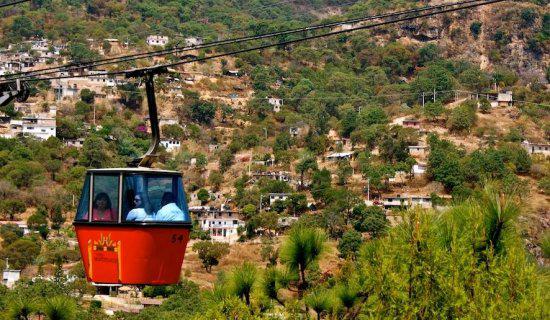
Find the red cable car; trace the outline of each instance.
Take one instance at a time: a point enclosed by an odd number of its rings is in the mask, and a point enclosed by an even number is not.
[[[180,172],[155,169],[151,168],[160,139],[158,121],[153,82],[154,75],[167,70],[154,69],[126,75],[144,77],[146,88],[152,134],[152,143],[147,153],[130,164],[133,168],[88,169],[74,224],[87,279],[95,285],[161,285],[174,284],[178,282],[191,227],[192,226]]]

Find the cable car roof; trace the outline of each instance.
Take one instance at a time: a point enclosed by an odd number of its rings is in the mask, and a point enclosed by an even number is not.
[[[127,173],[147,173],[164,174],[177,175],[181,175],[181,172],[177,171],[168,170],[153,168],[142,167],[139,167],[135,168],[110,168],[92,169],[88,169],[87,172],[90,173],[118,173],[122,172]]]

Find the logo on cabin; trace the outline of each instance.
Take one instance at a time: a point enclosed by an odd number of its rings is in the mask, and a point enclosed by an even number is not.
[[[103,251],[118,252],[118,250],[120,246],[120,242],[115,243],[111,238],[111,233],[107,236],[102,235],[104,234],[100,234],[100,239],[96,241],[93,241],[93,250],[96,251]]]

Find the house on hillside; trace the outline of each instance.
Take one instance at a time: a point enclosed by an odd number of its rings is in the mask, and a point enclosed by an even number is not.
[[[282,171],[258,171],[253,173],[252,174],[252,179],[253,181],[257,181],[262,178],[267,178],[271,180],[276,180],[280,181],[289,182],[291,181],[291,177],[290,172]]]
[[[330,161],[346,160],[350,160],[353,159],[354,153],[355,152],[349,151],[348,152],[332,153],[326,156],[325,158]]]
[[[424,157],[428,155],[429,151],[429,146],[419,145],[415,145],[417,146],[408,146],[409,154],[414,157]]]
[[[542,154],[546,156],[550,156],[550,144],[546,143],[538,143],[540,144],[534,143],[530,143],[529,141],[525,141],[521,143],[523,147],[529,154]]]
[[[269,196],[269,202],[270,206],[274,206],[272,205],[277,201],[286,201],[291,194],[289,193],[271,193],[267,196]]]
[[[194,214],[200,228],[205,231],[208,231],[213,241],[232,243],[236,242],[239,238],[238,229],[245,226],[245,223],[242,219],[240,213],[233,211],[224,211],[211,208],[205,209],[190,209],[190,212]]]
[[[420,120],[412,118],[408,118],[408,119],[403,120],[402,125],[403,127],[408,128],[417,129],[417,130],[421,128],[421,124]]]
[[[188,37],[184,39],[185,45],[188,47],[198,46],[203,44],[204,43],[204,39],[200,37]]]
[[[181,146],[181,142],[179,140],[171,139],[161,139],[160,144],[162,146],[169,152],[175,152],[179,150]]]
[[[413,166],[411,172],[415,178],[423,178],[426,173],[427,169],[427,165],[423,163],[419,163],[414,165]]]
[[[2,284],[11,289],[20,278],[21,272],[21,270],[18,270],[10,269],[8,259],[6,259],[6,266],[2,274]]]
[[[310,128],[309,125],[302,121],[299,121],[289,127],[289,134],[294,138],[306,136],[309,132]]]
[[[68,139],[64,141],[66,146],[68,147],[81,148],[82,148],[85,140],[84,138],[78,138],[76,139]]]
[[[513,105],[513,92],[511,91],[507,91],[503,93],[499,93],[495,102],[493,102],[492,106],[495,107],[512,107]]]
[[[269,104],[272,105],[273,109],[273,112],[277,112],[276,113],[280,112],[283,105],[283,99],[272,97],[267,97],[268,101]]]
[[[167,45],[169,41],[169,37],[165,36],[153,35],[151,35],[147,37],[146,41],[149,46],[165,46]]]
[[[37,115],[39,116],[28,116],[22,118],[22,124],[21,133],[24,135],[30,135],[42,140],[46,140],[51,137],[56,137],[56,121],[55,116]]]

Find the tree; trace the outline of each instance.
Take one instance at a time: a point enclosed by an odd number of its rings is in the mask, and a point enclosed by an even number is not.
[[[181,140],[184,136],[184,131],[182,127],[176,124],[169,124],[167,125],[163,125],[161,129],[162,134],[164,137],[177,140]]]
[[[306,156],[302,158],[298,164],[296,166],[296,172],[300,174],[300,187],[303,188],[304,184],[304,176],[309,170],[314,171],[318,169],[316,157],[310,155],[306,155]]]
[[[306,227],[300,224],[295,224],[290,231],[288,237],[282,244],[280,258],[282,262],[292,270],[297,272],[299,276],[298,292],[300,298],[303,297],[303,293],[310,286],[306,277],[306,270],[318,261],[325,249],[326,236],[322,231]]]
[[[485,98],[481,98],[479,101],[480,106],[479,107],[480,111],[485,114],[486,114],[490,113],[492,106],[491,108],[491,103]]]
[[[201,200],[201,204],[203,205],[206,204],[209,200],[210,199],[210,195],[208,191],[205,189],[200,189],[197,194],[197,197],[200,202]]]
[[[473,107],[468,104],[464,103],[453,109],[447,121],[447,126],[451,131],[460,132],[468,132],[476,122],[477,118],[475,111],[475,106]]]
[[[273,149],[274,152],[284,151],[289,149],[292,145],[292,139],[289,133],[285,131],[277,135],[274,142]]]
[[[385,124],[389,121],[385,112],[381,107],[377,106],[368,106],[363,108],[362,108],[358,115],[357,124],[358,127],[368,127],[375,124]]]
[[[441,53],[439,47],[435,44],[430,43],[421,48],[418,52],[418,63],[420,66],[424,66],[431,62],[435,61],[439,59]]]
[[[230,284],[233,294],[244,300],[247,306],[250,306],[250,297],[253,289],[257,280],[258,271],[255,265],[250,262],[244,262],[243,264],[235,268],[230,276]]]
[[[362,236],[360,233],[354,230],[350,230],[345,232],[338,242],[338,249],[340,252],[340,257],[345,258],[350,258],[355,260],[360,247],[363,241]]]
[[[317,201],[325,199],[325,195],[331,191],[331,172],[326,169],[322,169],[313,173],[312,178],[311,192],[313,197]]]
[[[439,101],[435,101],[437,102],[429,102],[425,104],[424,111],[424,115],[431,121],[435,121],[438,117],[442,115],[445,109],[443,105],[444,104]]]
[[[1,257],[3,260],[7,258],[11,266],[16,269],[22,269],[29,265],[33,263],[34,259],[39,255],[40,251],[40,245],[33,241],[25,238],[21,238],[12,243],[3,250],[1,254]]]
[[[52,210],[50,219],[51,221],[51,228],[54,230],[58,231],[58,233],[63,224],[65,223],[66,219],[65,215],[63,213],[61,205],[57,204],[52,208]]]
[[[352,176],[353,172],[353,168],[351,166],[349,161],[347,160],[342,160],[338,161],[337,173],[338,177],[338,185],[342,186],[347,184],[348,179]]]
[[[220,188],[220,187],[224,180],[223,174],[219,171],[212,171],[209,176],[208,179],[208,181],[211,186],[213,190],[213,191],[217,192]]]
[[[41,236],[43,233],[43,237],[44,239],[47,237],[48,225],[47,217],[43,214],[39,212],[37,212],[30,216],[27,220],[27,224],[29,228],[29,229],[40,232]]]
[[[435,90],[442,93],[437,95],[437,99],[444,101],[452,97],[451,91],[454,90],[454,79],[450,71],[443,66],[438,64],[434,64],[419,72],[416,78],[411,84],[410,88],[412,93],[416,95],[419,99],[423,93],[429,94]]]
[[[230,150],[226,149],[225,149],[220,152],[219,157],[219,171],[224,172],[231,167],[234,161],[234,155]]]
[[[95,100],[95,95],[96,95],[95,91],[89,90],[91,89],[83,88],[80,93],[80,97],[81,101],[87,104],[93,104]]]
[[[316,290],[309,294],[305,298],[305,302],[307,306],[311,308],[316,312],[317,316],[317,320],[320,320],[323,313],[329,312],[334,306],[334,300],[330,294],[327,290],[319,289],[321,290]]]
[[[69,56],[73,63],[81,63],[88,62],[94,60],[99,57],[98,53],[90,49],[86,43],[78,42],[71,42],[68,46],[67,51]]]
[[[121,85],[117,86],[117,88],[120,94],[120,101],[123,105],[132,110],[139,110],[141,107],[143,101],[143,97],[137,85],[133,83],[126,83]]]
[[[478,92],[481,91],[490,86],[491,82],[491,79],[489,75],[485,73],[481,70],[479,68],[471,67],[461,73],[459,77],[459,81],[470,90]]]
[[[473,22],[470,26],[470,31],[472,35],[475,39],[479,39],[478,38],[481,32],[482,28],[482,24],[483,23],[475,21],[477,22]]]
[[[9,301],[5,315],[6,319],[13,320],[29,320],[33,319],[33,314],[35,314],[38,308],[36,301],[34,299],[30,299],[26,297],[16,296]]]
[[[362,232],[368,232],[372,238],[377,238],[384,234],[389,225],[389,221],[387,219],[386,214],[383,208],[376,206],[368,206],[361,204],[353,209],[352,214],[352,220],[355,230]]]
[[[190,109],[191,111],[191,116],[192,120],[196,121],[203,124],[210,124],[215,115],[217,108],[215,104],[208,102],[199,100],[191,105]]]
[[[109,157],[106,151],[107,145],[105,141],[101,138],[95,135],[90,135],[84,142],[82,150],[79,161],[83,166],[89,167],[93,167],[97,168],[104,167]]]
[[[223,243],[207,241],[201,241],[194,243],[192,250],[198,253],[199,258],[202,262],[203,266],[208,273],[212,272],[212,267],[219,264],[219,260],[229,253],[229,246],[227,243]]]
[[[19,200],[15,199],[6,199],[8,200],[4,200],[0,201],[0,214],[4,217],[8,217],[10,221],[14,221],[15,215],[22,213],[26,211],[26,207],[25,203]]]
[[[44,313],[49,320],[75,320],[77,317],[77,305],[75,301],[69,297],[65,296],[54,296],[56,297],[47,298],[44,307]]]
[[[286,205],[288,209],[288,213],[294,215],[298,215],[306,211],[307,209],[308,204],[306,195],[301,193],[291,193],[293,194],[289,195],[286,201]]]

